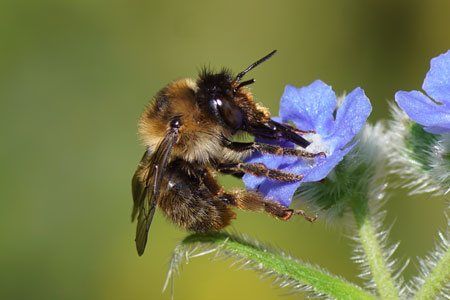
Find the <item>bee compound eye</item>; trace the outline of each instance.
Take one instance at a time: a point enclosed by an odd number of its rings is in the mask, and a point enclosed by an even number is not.
[[[180,128],[181,124],[180,118],[178,117],[177,117],[173,119],[170,123],[171,128]]]
[[[217,106],[219,112],[222,118],[226,124],[227,125],[234,130],[238,130],[242,127],[243,119],[243,114],[240,108],[239,108],[233,104],[228,100],[224,99],[216,99],[214,100]]]

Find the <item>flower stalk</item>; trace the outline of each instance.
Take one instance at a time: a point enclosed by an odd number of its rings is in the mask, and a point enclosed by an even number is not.
[[[445,288],[448,284],[450,280],[450,248],[447,244],[447,250],[441,258],[430,274],[426,277],[425,281],[413,299],[420,300],[436,299],[438,296]]]
[[[447,216],[447,234],[439,233],[440,240],[428,256],[420,260],[420,276],[414,277],[414,283],[417,288],[412,287],[415,292],[415,296],[414,299],[450,299],[450,220]]]
[[[382,251],[382,247],[378,241],[376,227],[370,217],[370,212],[367,200],[354,199],[350,202],[355,219],[360,241],[367,263],[369,267],[378,292],[381,299],[399,299],[399,294],[396,288],[388,266]]]

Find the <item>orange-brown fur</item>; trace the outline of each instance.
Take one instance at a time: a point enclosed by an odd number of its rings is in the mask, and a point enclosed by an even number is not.
[[[238,92],[235,97],[235,101],[238,106],[245,111],[249,113],[247,115],[250,122],[264,122],[270,119],[270,114],[267,108],[266,108],[260,104],[255,103],[253,96],[250,91],[246,88],[241,88]]]
[[[238,154],[220,146],[221,135],[231,137],[230,131],[219,125],[209,117],[209,113],[203,111],[199,108],[194,95],[192,92],[197,90],[195,82],[191,79],[181,79],[170,83],[161,93],[169,100],[167,111],[171,111],[169,115],[158,112],[156,110],[158,94],[152,102],[146,108],[142,114],[138,131],[145,145],[152,151],[157,144],[165,135],[168,128],[168,120],[172,116],[178,115],[182,116],[181,121],[185,126],[180,130],[180,139],[173,151],[173,157],[179,157],[189,162],[195,162],[205,165],[209,163],[209,158],[217,158],[229,160],[241,160],[252,152],[247,152]],[[265,121],[269,119],[270,115],[267,109],[255,103],[252,95],[246,88],[242,88],[236,96],[236,103],[244,110],[250,112],[248,115],[249,119],[256,120]]]
[[[168,120],[173,116],[181,116],[181,121],[183,126],[180,130],[180,139],[173,149],[172,159],[181,158],[189,162],[199,163],[205,165],[209,163],[209,159],[222,155],[222,148],[220,144],[221,135],[230,136],[230,132],[218,124],[206,113],[199,108],[193,93],[196,89],[195,83],[190,79],[183,79],[170,83],[162,94],[169,99],[166,110],[171,113],[163,114],[156,111],[157,101],[153,101],[145,110],[139,123],[139,132],[144,143],[152,150],[159,140],[164,137],[168,128]]]

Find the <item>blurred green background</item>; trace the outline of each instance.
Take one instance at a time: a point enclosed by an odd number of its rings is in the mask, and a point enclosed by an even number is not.
[[[337,94],[362,86],[373,104],[372,122],[389,117],[388,102],[397,90],[419,89],[429,66],[429,60],[450,48],[450,1],[168,1],[116,0],[4,1],[0,1],[0,259],[0,299],[170,299],[170,293],[161,293],[167,270],[168,255],[186,233],[176,228],[157,213],[151,228],[148,249],[143,257],[137,256],[134,244],[135,224],[130,223],[131,206],[130,179],[144,150],[136,136],[136,123],[143,108],[156,92],[171,80],[183,77],[195,77],[200,67],[206,64],[218,68],[226,66],[237,72],[273,49],[279,49],[277,55],[251,73],[258,81],[252,87],[255,97],[277,115],[278,101],[286,84],[306,85],[319,78],[332,85]],[[240,212],[230,228],[278,246],[299,258],[321,266],[359,284],[358,269],[350,260],[352,253],[343,221],[330,222],[324,218],[311,225],[299,217],[284,223],[266,215]],[[270,287],[270,281],[261,281],[256,273],[229,268],[230,261],[211,262],[208,258],[197,258],[185,266],[175,285],[175,299],[273,299],[288,292]],[[395,257],[402,259],[411,257],[412,261],[405,271],[405,278],[410,279],[416,272],[417,256],[422,256],[433,246],[436,234],[445,225],[443,200],[427,197],[405,197],[405,191],[392,190],[387,208],[386,225],[392,225],[391,241],[402,240]],[[221,179],[228,188],[241,182]],[[290,295],[282,299],[298,299],[299,295]]]

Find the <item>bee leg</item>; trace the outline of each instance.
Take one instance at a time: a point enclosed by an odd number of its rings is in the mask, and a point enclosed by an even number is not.
[[[282,155],[293,156],[304,158],[313,158],[317,156],[322,156],[326,157],[325,152],[313,153],[301,149],[293,148],[283,148],[279,146],[257,142],[246,143],[232,142],[227,140],[225,144],[226,147],[231,150],[239,153],[243,153],[247,152],[249,154],[252,152],[257,151],[264,154]]]
[[[223,169],[219,171],[224,174],[231,175],[238,178],[242,178],[245,174],[244,172],[234,169],[228,168],[223,168]]]
[[[317,219],[312,217],[307,216],[303,210],[298,210],[290,209],[283,205],[275,201],[269,200],[259,193],[255,192],[235,191],[223,193],[219,198],[224,201],[228,204],[243,210],[255,212],[265,212],[271,215],[276,218],[284,220],[288,220],[294,215],[300,215],[310,222],[313,222]]]
[[[286,127],[296,133],[302,135],[309,133],[311,133],[315,134],[317,132],[314,130],[307,130],[309,131],[300,130],[293,126],[287,123],[280,123],[285,127]]]
[[[240,190],[236,190],[229,192],[225,192],[221,186],[217,182],[212,172],[206,171],[199,175],[201,178],[202,185],[208,189],[212,201],[220,201],[228,206],[232,206],[244,210],[256,212],[265,212],[279,219],[288,220],[294,215],[301,215],[308,221],[312,222],[316,219],[307,216],[305,212],[301,210],[296,210],[290,209],[279,203],[266,198],[261,194],[257,192],[248,192]],[[226,224],[235,217],[234,214],[226,217]],[[233,170],[231,167],[227,170]],[[276,171],[283,173],[285,173],[277,170]],[[248,163],[243,165],[249,165]],[[238,172],[242,172],[239,169]]]
[[[277,169],[271,169],[267,168],[264,164],[260,163],[244,163],[239,162],[235,163],[221,163],[217,166],[217,170],[222,173],[227,173],[225,174],[233,173],[237,173],[241,172],[253,175],[259,177],[266,177],[271,178],[275,180],[288,182],[292,182],[299,181],[303,179],[303,175],[298,175],[294,173],[287,172],[281,171]]]
[[[288,217],[288,219],[293,215],[300,215],[304,217],[304,218],[310,222],[314,222],[317,218],[316,216],[314,217],[309,217],[306,213],[306,212],[302,210],[298,210],[290,209],[292,212],[291,216]]]
[[[314,153],[309,152],[301,149],[293,148],[283,148],[279,146],[268,144],[255,142],[253,146],[255,150],[264,154],[283,155],[291,156],[295,156],[305,158],[313,158],[318,156],[322,156],[326,157],[326,154],[324,152]]]

